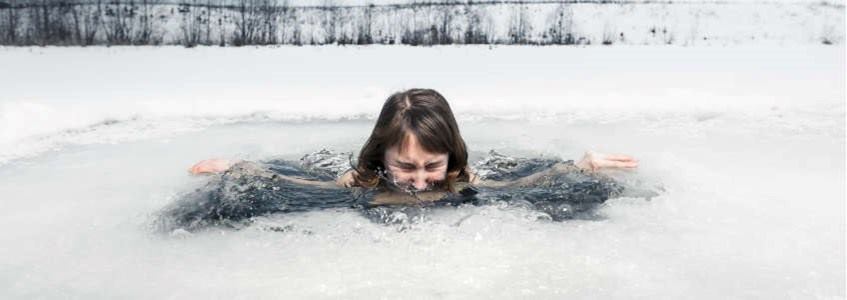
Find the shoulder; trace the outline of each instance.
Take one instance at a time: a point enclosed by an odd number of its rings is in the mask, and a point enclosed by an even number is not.
[[[468,183],[472,184],[474,185],[479,183],[480,179],[480,177],[469,168],[466,168],[466,172],[468,175]]]

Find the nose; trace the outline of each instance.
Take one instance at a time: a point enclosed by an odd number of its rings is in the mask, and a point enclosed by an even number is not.
[[[426,175],[423,171],[418,171],[412,179],[412,184],[416,189],[421,190],[425,189],[428,185],[428,183],[426,179]]]
[[[425,190],[428,185],[428,183],[424,180],[418,180],[416,179],[413,184],[414,187],[418,190]]]

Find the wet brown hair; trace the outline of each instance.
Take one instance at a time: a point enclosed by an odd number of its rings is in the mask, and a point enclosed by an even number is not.
[[[424,150],[434,153],[448,153],[447,173],[445,181],[448,191],[455,192],[455,183],[461,181],[467,182],[469,178],[467,167],[467,154],[466,145],[461,136],[458,126],[451,109],[445,98],[435,90],[429,89],[411,89],[405,91],[394,93],[385,102],[371,134],[359,153],[355,177],[356,185],[369,188],[379,186],[381,182],[377,169],[386,169],[383,162],[385,151],[395,145],[399,145],[401,152],[406,146],[406,141],[409,134],[414,134]]]

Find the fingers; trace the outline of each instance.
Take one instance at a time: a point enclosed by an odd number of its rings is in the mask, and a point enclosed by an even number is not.
[[[599,169],[610,168],[633,169],[638,167],[638,160],[631,156],[620,154],[604,154],[591,151],[586,151],[585,156],[577,165],[584,169],[588,169],[595,171]]]
[[[634,160],[623,161],[605,159],[594,164],[600,168],[615,168],[632,169],[638,167],[638,161]]]
[[[188,172],[192,174],[197,174],[197,170],[198,166],[199,163],[198,163],[188,168]]]
[[[638,164],[638,162],[636,161],[627,161],[625,162],[616,162],[612,164],[613,167],[622,168],[632,169],[633,168],[637,168]]]
[[[188,171],[192,174],[198,174],[206,172],[208,172],[208,167],[206,166],[210,161],[208,158],[207,160],[203,160],[199,162],[198,162],[188,169]]]
[[[628,162],[629,161],[637,161],[636,159],[630,156],[626,155],[615,154],[611,154],[609,155],[605,155],[604,158],[609,160],[616,161]]]
[[[190,173],[195,175],[199,174],[203,172],[202,167],[198,165],[195,165],[188,169]]]

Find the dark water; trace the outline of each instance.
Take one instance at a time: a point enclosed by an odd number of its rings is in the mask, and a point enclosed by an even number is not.
[[[344,158],[350,154],[321,151],[304,156],[300,161],[273,160],[240,163],[220,174],[213,175],[204,186],[182,195],[178,200],[162,210],[156,224],[163,230],[168,231],[176,229],[195,230],[210,226],[240,227],[250,223],[252,217],[334,208],[350,208],[360,211],[363,216],[374,222],[387,224],[407,222],[431,209],[445,206],[506,204],[537,210],[544,213],[540,218],[559,221],[577,218],[597,218],[596,210],[608,199],[627,194],[648,197],[657,195],[654,191],[639,191],[616,179],[600,174],[575,171],[550,175],[528,186],[518,187],[495,187],[467,186],[455,193],[449,193],[439,201],[407,205],[374,205],[370,203],[381,189],[343,188],[325,188],[300,184],[281,179],[278,175],[293,176],[311,180],[332,181],[350,165]],[[473,168],[483,179],[499,181],[513,180],[546,170],[561,162],[572,164],[572,161],[547,158],[515,158],[501,155],[492,151],[486,158],[476,163]]]

